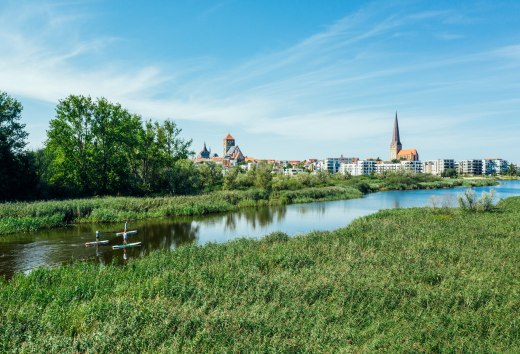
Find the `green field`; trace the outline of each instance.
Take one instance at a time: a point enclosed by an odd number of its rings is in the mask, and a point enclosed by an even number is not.
[[[197,352],[520,352],[520,197],[503,200],[492,212],[465,212],[459,209],[429,208],[387,210],[357,220],[348,227],[332,232],[317,232],[293,238],[280,234],[272,234],[259,241],[243,239],[223,244],[181,247],[174,252],[159,252],[142,259],[132,260],[124,267],[80,264],[52,269],[39,269],[26,276],[18,274],[11,281],[0,283],[0,352]]]
[[[296,178],[279,178],[278,189],[269,190],[250,188],[245,190],[219,191],[198,195],[151,197],[111,197],[33,202],[6,203],[0,204],[0,235],[14,233],[29,232],[81,223],[93,223],[118,222],[163,217],[199,215],[231,211],[243,207],[253,207],[261,205],[271,205],[358,198],[366,193],[394,189],[424,189],[447,188],[462,186],[479,186],[496,184],[495,180],[489,179],[464,180],[460,179],[443,179],[428,175],[390,174],[384,177],[373,176],[346,178],[331,176],[322,181],[313,175],[303,180]]]

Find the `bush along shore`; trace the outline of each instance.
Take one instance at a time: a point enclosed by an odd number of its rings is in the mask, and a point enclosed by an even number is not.
[[[329,177],[322,181],[315,179],[306,185],[287,178],[280,178],[280,182],[270,190],[254,188],[244,190],[218,191],[200,195],[154,197],[108,197],[54,201],[8,203],[0,204],[0,235],[5,234],[36,231],[42,229],[60,227],[81,223],[103,223],[163,217],[200,215],[232,211],[242,207],[252,207],[264,205],[272,205],[358,198],[369,192],[392,190],[450,188],[464,186],[478,186],[493,185],[497,182],[492,179],[443,179],[418,175],[389,174],[382,177],[359,177],[345,178]]]
[[[316,232],[292,238],[282,233],[274,233],[259,241],[243,239],[221,244],[183,246],[174,252],[156,252],[145,258],[132,260],[122,267],[79,263],[54,269],[37,269],[28,275],[18,274],[9,282],[0,282],[0,352],[86,352],[97,353],[120,352],[487,352],[520,352],[519,296],[520,282],[520,198],[509,198],[490,209],[423,208],[387,210],[356,220],[348,227],[331,232]]]

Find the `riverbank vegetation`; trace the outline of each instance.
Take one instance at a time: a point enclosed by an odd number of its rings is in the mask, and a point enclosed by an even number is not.
[[[313,175],[307,174],[295,177],[271,176],[265,189],[247,181],[255,181],[255,170],[244,173],[239,173],[234,186],[235,190],[223,190],[197,195],[159,197],[112,197],[33,202],[4,203],[0,205],[0,235],[5,234],[36,231],[42,229],[67,226],[71,224],[117,222],[163,217],[198,215],[232,211],[239,208],[260,206],[358,198],[367,193],[381,190],[398,189],[416,189],[449,188],[460,186],[481,186],[496,183],[488,179],[470,180],[446,180],[428,175],[406,174],[388,174],[377,176],[346,177],[334,175],[322,174]]]
[[[0,283],[0,302],[4,305],[0,315],[0,352],[243,352],[260,351],[307,352],[518,352],[520,348],[519,324],[520,252],[520,197],[501,201],[491,212],[467,212],[460,209],[429,208],[386,210],[357,220],[348,227],[331,232],[316,232],[292,238],[282,233],[272,234],[259,241],[243,239],[223,244],[193,245],[182,247],[173,252],[158,252],[141,259],[131,260],[124,266],[105,266],[83,263],[52,269],[37,269],[28,275],[18,274],[11,281]]]

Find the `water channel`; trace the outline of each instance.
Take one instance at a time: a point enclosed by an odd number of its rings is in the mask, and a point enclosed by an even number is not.
[[[26,234],[11,235],[0,238],[0,275],[9,278],[16,272],[27,272],[39,266],[55,266],[78,260],[86,260],[104,265],[112,262],[123,263],[129,258],[142,257],[154,250],[162,249],[173,250],[180,245],[193,243],[202,244],[210,242],[225,242],[239,237],[258,238],[275,231],[281,231],[291,235],[295,235],[316,230],[331,230],[346,226],[356,218],[377,212],[382,209],[448,205],[456,207],[458,195],[464,192],[463,187],[454,189],[401,191],[393,191],[373,193],[359,199],[245,209],[236,212],[198,217],[178,217],[166,219],[156,219],[130,223],[130,229],[138,229],[138,234],[130,236],[129,242],[142,241],[142,246],[125,250],[112,250],[111,245],[122,243],[122,237],[115,236],[115,232],[121,231],[122,225],[118,224],[84,225],[42,231]],[[493,189],[496,193],[496,200],[512,196],[520,196],[520,181],[502,181],[499,186],[474,188],[475,192],[479,193]],[[110,240],[110,246],[85,247],[85,242],[94,241],[95,230],[101,230],[104,239]]]

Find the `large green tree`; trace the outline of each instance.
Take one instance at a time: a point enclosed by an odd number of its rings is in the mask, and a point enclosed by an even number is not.
[[[87,195],[124,194],[132,192],[131,161],[137,153],[138,138],[142,129],[140,118],[130,113],[118,104],[113,104],[103,98],[93,101],[90,97],[80,96],[70,96],[58,103],[56,110],[56,116],[50,123],[46,148],[48,154],[51,158],[49,181],[69,195]]]
[[[239,167],[232,167],[234,168],[229,168],[226,172],[223,179],[223,189],[226,190],[232,190],[237,189],[238,185],[237,181],[239,176],[241,173],[241,168]]]
[[[258,166],[256,170],[255,181],[255,186],[262,189],[271,190],[272,186],[272,181],[273,177],[272,170],[272,165],[263,163]]]
[[[210,192],[215,190],[219,190],[222,188],[223,180],[223,170],[222,165],[219,165],[213,162],[208,162],[200,164],[198,168],[200,176],[202,189],[206,192]]]
[[[132,178],[131,163],[136,157],[139,140],[139,135],[142,130],[141,121],[139,116],[131,114],[125,109],[118,104],[112,104],[103,98],[97,100],[94,111],[92,125],[93,147],[92,152],[94,167],[94,172],[93,177],[98,189],[99,194],[128,194],[135,190],[134,184],[135,178]]]
[[[170,181],[170,186],[169,186],[171,194],[183,194],[183,195],[196,193],[200,190],[201,186],[200,175],[198,170],[195,165],[191,160],[187,159],[180,159],[175,162],[173,166]]]
[[[175,174],[174,168],[182,169],[184,165],[176,165],[177,160],[178,161],[187,159],[190,153],[189,149],[192,141],[181,139],[179,136],[182,130],[177,127],[176,123],[170,120],[166,120],[161,124],[150,120],[145,122],[144,127],[141,131],[139,137],[139,153],[134,166],[134,170],[139,176],[143,192],[156,192],[176,194],[178,190],[172,180],[177,178],[179,174]]]
[[[30,156],[24,150],[28,133],[24,130],[25,125],[20,122],[23,108],[21,103],[4,92],[0,92],[0,200],[26,199],[31,197],[32,187],[34,183],[34,172],[32,168]]]
[[[71,96],[59,102],[56,108],[56,117],[50,121],[50,126],[47,135],[46,149],[51,161],[49,180],[51,184],[62,190],[64,195],[77,194],[90,194],[95,190],[94,176],[93,146],[92,123],[95,109],[95,105],[90,97],[78,96]]]
[[[508,166],[507,173],[508,176],[516,176],[518,173],[516,166],[512,163],[511,162]]]

